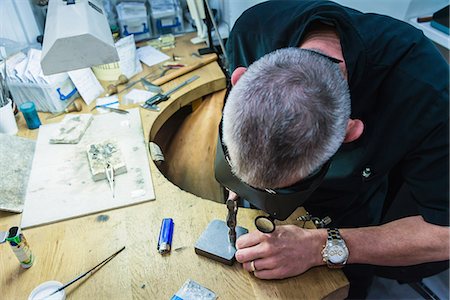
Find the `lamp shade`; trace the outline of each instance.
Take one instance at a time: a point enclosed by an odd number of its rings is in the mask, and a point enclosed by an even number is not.
[[[41,60],[41,66],[44,74],[48,75],[89,67],[96,65],[109,63],[119,61],[119,58],[102,4],[96,0],[77,0],[72,4],[67,4],[72,1],[54,0],[50,0],[48,6]]]

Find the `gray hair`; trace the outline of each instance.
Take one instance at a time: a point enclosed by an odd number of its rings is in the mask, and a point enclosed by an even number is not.
[[[244,182],[256,188],[280,188],[286,180],[299,180],[309,175],[327,161],[338,150],[344,139],[350,113],[350,98],[348,85],[337,64],[314,52],[298,48],[285,48],[269,53],[252,64],[231,90],[223,111],[223,141],[227,148],[233,173]]]

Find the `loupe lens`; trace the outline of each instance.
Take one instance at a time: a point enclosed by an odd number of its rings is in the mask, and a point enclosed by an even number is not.
[[[258,216],[255,220],[255,225],[258,230],[264,233],[270,233],[274,231],[275,229],[275,224],[273,220],[268,216]]]

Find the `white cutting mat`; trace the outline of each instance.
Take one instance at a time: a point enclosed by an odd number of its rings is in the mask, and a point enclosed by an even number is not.
[[[58,128],[58,123],[40,126],[31,173],[27,190],[21,226],[25,228],[63,220],[155,199],[146,147],[138,108],[128,110],[129,114],[124,115],[115,113],[96,115],[91,124],[78,144],[50,144],[49,139],[54,131]],[[93,181],[89,166],[86,152],[88,145],[101,142],[108,139],[115,139],[118,143],[127,166],[127,173],[116,176],[115,185],[115,198],[113,198],[107,180]]]

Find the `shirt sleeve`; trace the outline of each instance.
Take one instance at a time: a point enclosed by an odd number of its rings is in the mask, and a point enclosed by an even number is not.
[[[418,204],[418,209],[425,221],[438,225],[449,226],[449,122],[448,118],[441,122],[421,141],[420,145],[407,155],[403,163],[402,171],[406,182],[411,192],[413,197]]]

